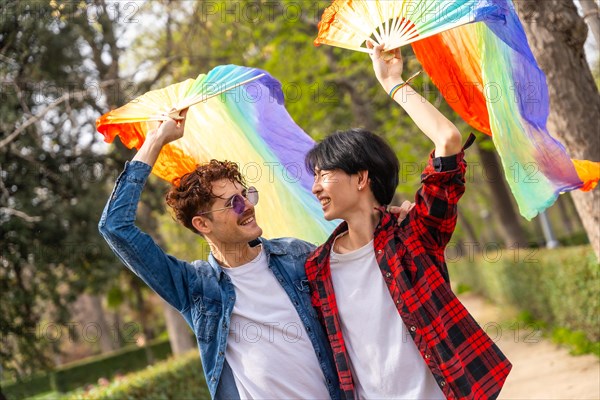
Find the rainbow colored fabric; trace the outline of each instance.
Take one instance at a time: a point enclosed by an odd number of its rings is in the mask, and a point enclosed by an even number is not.
[[[324,241],[337,224],[324,220],[321,206],[311,192],[313,177],[304,167],[304,156],[314,145],[314,141],[294,122],[285,109],[283,93],[279,82],[264,71],[232,65],[217,67],[194,80],[190,79],[159,90],[150,91],[122,107],[105,114],[97,120],[97,130],[111,143],[117,135],[128,148],[140,148],[147,133],[158,126],[157,116],[199,94],[209,95],[216,90],[261,74],[266,74],[257,80],[228,91],[190,108],[187,116],[184,137],[164,147],[153,170],[154,174],[172,183],[184,174],[193,170],[197,164],[214,159],[238,162],[248,184],[259,189],[260,200],[256,208],[257,221],[263,229],[263,235],[269,238],[290,236],[300,238],[316,244]]]
[[[502,161],[506,178],[522,214],[526,219],[531,219],[554,203],[560,193],[577,189],[590,190],[595,187],[600,176],[600,163],[570,159],[564,146],[550,135],[546,126],[549,113],[549,100],[545,74],[539,67],[531,51],[522,25],[510,0],[483,0],[471,9],[473,21],[482,23],[463,25],[413,43],[413,48],[423,67],[453,109],[468,123],[476,129],[491,136]]]

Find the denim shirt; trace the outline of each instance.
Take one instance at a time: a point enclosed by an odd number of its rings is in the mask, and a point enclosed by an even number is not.
[[[233,284],[210,253],[207,261],[199,260],[189,263],[168,255],[146,234],[134,225],[138,201],[152,167],[144,163],[136,161],[126,164],[124,172],[119,176],[99,223],[100,232],[114,252],[124,264],[172,306],[180,312],[195,334],[208,387],[214,399],[239,399],[233,375],[225,357],[232,311],[236,297]],[[269,267],[289,297],[303,324],[314,349],[326,381],[331,398],[338,399],[341,395],[330,346],[325,333],[311,304],[310,291],[304,268],[305,260],[315,246],[297,239],[287,238],[268,240],[259,237],[265,251]]]

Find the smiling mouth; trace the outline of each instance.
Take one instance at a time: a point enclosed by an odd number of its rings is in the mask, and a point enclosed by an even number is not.
[[[255,219],[254,215],[251,216],[241,221],[239,224],[243,226],[250,224],[250,223],[255,221]]]
[[[326,206],[331,203],[331,199],[329,198],[323,198],[319,200],[321,204],[323,207]]]

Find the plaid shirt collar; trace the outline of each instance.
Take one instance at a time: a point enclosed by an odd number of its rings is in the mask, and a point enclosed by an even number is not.
[[[336,238],[340,235],[348,231],[348,225],[346,221],[343,221],[332,233],[324,244],[318,247],[310,256],[306,262],[316,262],[316,268],[317,266],[316,274],[318,275],[324,267],[329,265],[329,255],[330,255]],[[384,227],[389,225],[392,219],[396,220],[396,217],[388,211],[386,206],[375,207],[376,210],[380,212],[381,217],[374,231],[374,237],[377,237]]]

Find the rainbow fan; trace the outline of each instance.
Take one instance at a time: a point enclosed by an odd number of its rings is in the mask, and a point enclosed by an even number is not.
[[[292,119],[285,108],[281,84],[264,71],[233,65],[215,67],[207,74],[146,93],[127,104],[100,117],[97,121],[97,130],[111,143],[117,135],[128,148],[140,148],[148,131],[156,128],[172,108],[181,109],[192,103],[187,116],[184,137],[164,147],[153,170],[154,174],[168,181],[172,181],[195,168],[197,164],[214,159],[237,161],[248,182],[260,191],[261,199],[256,208],[257,217],[265,237],[296,237],[315,243],[322,243],[337,224],[324,220],[320,205],[311,192],[312,177],[304,168],[304,156],[314,146],[314,142]]]
[[[324,12],[319,25],[319,33],[314,42],[316,45],[325,44],[368,53],[372,52],[365,44],[368,38],[379,44],[385,43],[385,50],[391,50],[436,34],[451,28],[472,22],[479,16],[474,12],[479,10],[477,4],[486,3],[479,0],[446,1],[434,0],[358,0],[335,0]]]
[[[315,44],[323,43],[366,52],[365,43],[369,38],[379,43],[386,42],[386,51],[411,43],[417,57],[450,106],[468,123],[476,129],[491,136],[502,161],[506,178],[522,214],[526,219],[531,219],[554,203],[560,193],[580,189],[586,191],[594,188],[600,178],[600,163],[581,160],[571,160],[562,144],[550,136],[546,126],[549,110],[549,101],[545,75],[538,66],[530,50],[524,30],[510,0],[460,0],[454,1],[416,0],[336,0],[323,14]]]

